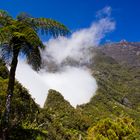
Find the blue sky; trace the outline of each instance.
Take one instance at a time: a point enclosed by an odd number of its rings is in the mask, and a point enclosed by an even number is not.
[[[89,27],[91,24],[95,19],[96,12],[106,6],[111,6],[112,8],[112,16],[113,18],[116,22],[116,28],[113,32],[106,36],[106,40],[116,41],[120,41],[121,39],[125,39],[128,41],[140,41],[140,0],[1,0],[0,5],[0,9],[2,9],[8,11],[12,16],[16,17],[17,14],[24,11],[36,17],[46,17],[55,19],[65,24],[70,30],[74,31],[82,28]]]

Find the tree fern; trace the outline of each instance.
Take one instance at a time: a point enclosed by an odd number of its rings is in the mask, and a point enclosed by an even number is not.
[[[2,10],[0,10],[0,48],[2,56],[3,59],[11,66],[10,69],[8,86],[7,90],[7,94],[5,111],[3,125],[4,130],[3,133],[3,139],[8,139],[8,135],[7,133],[9,121],[9,116],[11,103],[11,99],[13,95],[15,79],[15,75],[16,69],[18,62],[18,57],[20,53],[24,54],[26,56],[28,64],[32,65],[33,69],[37,70],[38,71],[40,69],[41,63],[40,49],[44,49],[44,46],[38,35],[39,32],[42,31],[42,33],[47,35],[49,34],[53,36],[54,37],[56,37],[60,35],[65,35],[69,32],[67,28],[62,24],[54,20],[46,18],[34,18],[30,16],[27,14],[23,13],[18,16],[17,15],[17,19],[13,19],[8,13]]]

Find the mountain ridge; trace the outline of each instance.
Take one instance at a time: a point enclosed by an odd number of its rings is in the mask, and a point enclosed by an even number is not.
[[[22,87],[22,85],[16,82],[15,89],[15,93],[13,101],[12,114],[11,121],[14,125],[16,119],[21,118],[19,124],[23,127],[18,129],[13,125],[13,127],[11,135],[15,136],[14,135],[19,132],[24,134],[24,136],[18,138],[22,140],[26,138],[28,140],[28,136],[36,137],[36,135],[32,136],[30,130],[28,133],[29,128],[36,126],[35,128],[44,132],[44,129],[47,136],[47,140],[75,140],[79,139],[84,140],[87,138],[87,132],[91,127],[96,125],[100,120],[107,118],[114,119],[118,118],[127,117],[134,119],[134,126],[137,131],[137,139],[140,139],[140,86],[140,73],[139,62],[134,60],[139,60],[139,55],[136,55],[139,50],[139,46],[134,43],[134,47],[130,42],[130,49],[123,48],[121,43],[113,44],[113,46],[109,46],[108,47],[106,43],[103,47],[94,48],[94,51],[91,51],[92,54],[94,52],[92,60],[93,62],[89,67],[92,74],[96,79],[98,84],[98,90],[96,91],[96,95],[92,97],[89,103],[81,105],[78,105],[76,109],[71,106],[69,102],[65,100],[63,96],[58,92],[54,90],[50,90],[44,108],[40,108],[33,100],[26,89]],[[1,105],[0,116],[4,110],[5,91],[8,78],[5,65],[0,60],[0,107]],[[135,56],[133,57],[134,64],[128,62],[130,58],[130,56],[135,54]],[[127,57],[122,55],[126,51]],[[114,50],[114,54],[110,53]],[[121,59],[124,59],[123,64]],[[28,114],[26,117],[26,111]],[[16,114],[18,116],[13,116]],[[132,51],[134,48],[134,52]],[[111,48],[111,50],[108,49]]]
[[[117,43],[111,43],[103,45],[101,49],[103,53],[104,52],[107,55],[113,58],[119,63],[123,65],[123,64],[127,64],[129,66],[140,67],[140,42],[133,42],[121,41]]]

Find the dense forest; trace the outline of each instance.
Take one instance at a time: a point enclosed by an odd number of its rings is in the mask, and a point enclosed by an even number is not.
[[[14,140],[23,139],[37,139],[60,140],[76,140],[89,139],[87,140],[97,139],[101,140],[102,139],[116,140],[123,139],[140,139],[140,101],[139,74],[140,70],[138,67],[127,64],[127,62],[122,64],[108,55],[106,55],[105,48],[107,50],[108,46],[104,46],[103,45],[104,49],[98,48],[94,48],[94,54],[96,51],[96,55],[94,55],[94,63],[90,67],[91,70],[98,83],[99,86],[95,96],[91,99],[89,103],[78,106],[76,108],[72,107],[68,101],[66,101],[60,93],[54,90],[50,90],[44,106],[45,107],[41,108],[34,101],[31,97],[28,91],[16,80],[15,88],[11,105],[10,126],[9,130],[10,134],[9,138]],[[0,66],[0,107],[1,121],[5,105],[6,89],[7,88],[8,76],[9,71],[7,69],[4,62],[1,59]],[[123,44],[118,44],[123,48]],[[114,49],[118,49],[116,48],[113,46]]]

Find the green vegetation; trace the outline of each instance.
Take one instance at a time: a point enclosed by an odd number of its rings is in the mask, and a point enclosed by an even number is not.
[[[31,130],[31,129],[28,128],[27,130],[22,127],[26,124],[28,124],[30,126],[34,121],[36,117],[37,112],[38,114],[39,109],[38,105],[37,105],[28,93],[28,92],[22,85],[17,82],[15,84],[15,88],[12,101],[11,104],[11,113],[9,119],[9,130],[10,134],[9,135],[9,139],[13,140],[18,139],[26,139],[26,138]],[[5,108],[6,94],[7,87],[8,83],[8,78],[5,79],[1,77],[0,78],[0,136],[2,136],[2,130],[3,132],[2,123],[3,123],[2,121],[4,116],[3,116]],[[19,134],[23,133],[22,135]],[[21,136],[16,135],[18,134]],[[0,68],[1,70],[1,66]],[[6,76],[8,77],[8,75]]]
[[[8,84],[7,91],[7,95],[5,108],[4,115],[2,120],[3,134],[3,139],[8,139],[9,127],[9,119],[11,104],[11,100],[14,91],[15,77],[16,68],[18,63],[18,57],[20,53],[25,54],[23,55],[27,57],[27,62],[32,65],[32,66],[35,70],[39,70],[39,69],[41,65],[41,58],[39,48],[43,49],[44,47],[43,43],[42,43],[37,34],[37,33],[41,30],[44,35],[44,33],[46,34],[51,33],[55,38],[59,35],[65,35],[68,33],[68,29],[63,25],[53,20],[44,18],[34,18],[24,13],[21,13],[18,17],[17,15],[17,19],[13,19],[7,12],[1,10],[0,13],[0,45],[1,49],[2,59],[6,62],[10,61],[10,68]],[[5,68],[1,69],[2,70]]]
[[[76,140],[80,137],[84,137],[85,136],[84,131],[88,129],[87,128],[85,120],[82,115],[78,112],[65,100],[61,94],[53,90],[51,90],[50,89],[49,94],[44,107],[41,111],[42,112],[38,115],[39,119],[38,117],[39,122],[38,123],[43,126],[43,128],[48,130],[48,140],[64,140],[68,139],[71,140]]]
[[[98,50],[97,50],[96,54],[94,58],[94,64],[91,68],[93,71],[93,75],[95,76],[99,86],[95,96],[92,98],[90,102],[84,105],[78,107],[78,109],[82,111],[82,114],[88,116],[90,121],[89,125],[94,124],[95,124],[100,120],[107,118],[115,119],[117,117],[128,117],[133,119],[138,134],[140,135],[140,110],[139,111],[140,105],[140,87],[139,89],[140,82],[139,77],[140,69],[138,68],[132,67],[128,67],[124,65],[119,65],[115,60],[110,57],[106,56],[105,54]],[[138,137],[140,140],[140,136]]]
[[[52,140],[76,140],[95,139],[94,137],[90,137],[95,133],[95,137],[100,140],[107,139],[104,135],[101,136],[100,132],[104,126],[108,126],[105,132],[110,133],[110,140],[114,140],[115,130],[113,129],[119,129],[125,139],[133,139],[140,140],[140,108],[139,81],[138,77],[139,73],[139,69],[121,66],[113,59],[105,55],[98,50],[94,59],[94,65],[91,65],[91,68],[95,77],[96,77],[99,87],[96,94],[89,103],[79,106],[78,105],[76,109],[71,106],[68,101],[66,101],[60,93],[54,90],[50,90],[44,106],[44,108],[40,108],[34,101],[28,93],[28,92],[20,83],[16,82],[12,101],[11,105],[10,126],[9,130],[11,135],[9,136],[11,140],[19,139],[23,139]],[[0,60],[0,72],[1,70],[0,79],[0,114],[1,118],[4,111],[5,98],[8,80],[8,71],[4,63]],[[112,126],[114,128],[109,128]],[[123,134],[127,134],[126,136]]]
[[[133,140],[135,139],[136,133],[135,129],[133,125],[133,121],[131,119],[127,118],[120,118],[114,121],[109,119],[105,119],[100,121],[96,124],[96,126],[91,127],[88,132],[88,138],[86,139],[91,140],[118,140],[122,139]]]
[[[77,107],[76,109],[71,106],[68,101],[65,100],[61,94],[54,90],[50,90],[44,106],[44,108],[40,108],[34,101],[28,93],[28,92],[20,83],[16,82],[12,101],[11,105],[10,126],[9,130],[10,134],[9,136],[11,140],[19,139],[23,139],[52,140],[75,140],[82,139],[80,140],[90,139],[94,139],[93,134],[95,133],[96,139],[108,139],[101,136],[100,132],[104,126],[108,126],[106,131],[104,132],[111,133],[109,140],[114,140],[115,130],[119,129],[121,133],[127,139],[133,139],[140,140],[140,108],[139,81],[138,77],[139,73],[139,69],[132,68],[119,65],[116,61],[100,52],[101,51],[97,51],[94,60],[94,65],[90,66],[93,71],[93,75],[96,77],[99,87],[96,94],[89,103]],[[4,111],[5,98],[8,81],[8,71],[4,63],[0,60],[0,115],[2,121],[2,115]],[[114,128],[109,128],[112,126]],[[96,133],[94,132],[96,129]],[[127,134],[126,136],[123,134]]]
[[[35,70],[39,70],[41,62],[41,58],[39,52],[39,47],[44,48],[44,47],[37,34],[40,30],[44,35],[49,33],[55,37],[59,35],[66,35],[68,32],[67,28],[63,25],[53,20],[44,18],[34,18],[24,13],[20,14],[15,20],[5,12],[0,10],[0,45],[2,53],[2,59],[0,59],[0,139],[2,138],[5,115],[5,105],[7,94],[13,96],[10,106],[10,116],[8,115],[8,139],[13,140],[87,140],[117,140],[121,139],[136,140],[140,140],[140,77],[140,69],[136,66],[123,64],[119,63],[114,59],[103,53],[101,49],[95,49],[94,52],[93,64],[89,66],[93,75],[96,79],[98,84],[98,89],[95,96],[91,98],[89,103],[81,105],[76,108],[72,107],[69,102],[65,100],[63,96],[58,92],[54,90],[50,90],[47,98],[44,107],[40,108],[34,101],[26,89],[17,81],[15,81],[15,74],[17,62],[17,57],[21,53],[27,56],[27,61],[32,65]],[[11,64],[10,73],[6,66],[7,62]]]

